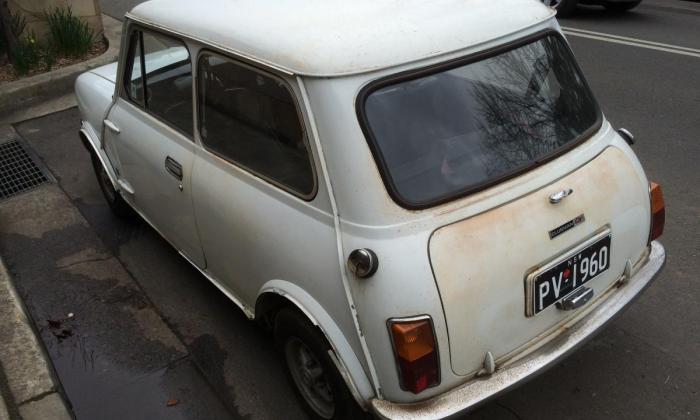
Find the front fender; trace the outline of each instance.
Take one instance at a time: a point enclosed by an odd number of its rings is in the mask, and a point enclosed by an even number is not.
[[[349,389],[360,406],[364,408],[368,408],[368,403],[374,396],[373,388],[356,354],[340,329],[323,307],[310,295],[304,290],[295,284],[282,280],[271,280],[263,285],[258,294],[258,299],[266,293],[273,293],[283,297],[293,304],[316,326],[322,331],[333,350],[336,364]]]

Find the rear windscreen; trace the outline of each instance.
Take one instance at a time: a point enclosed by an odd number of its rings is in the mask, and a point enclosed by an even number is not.
[[[578,141],[599,122],[599,109],[567,45],[558,35],[548,35],[532,42],[466,65],[409,78],[395,83],[383,83],[366,95],[362,112],[374,152],[389,188],[400,203],[410,207],[423,207],[482,188],[513,175],[550,158]]]

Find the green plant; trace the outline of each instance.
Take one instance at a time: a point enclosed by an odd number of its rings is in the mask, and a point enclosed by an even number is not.
[[[13,36],[17,39],[19,39],[24,31],[27,23],[25,18],[19,13],[13,14],[10,13],[11,20],[10,25],[10,29]],[[0,52],[6,51],[6,47],[4,38],[0,35]]]
[[[74,16],[70,7],[66,8],[57,7],[54,10],[46,12],[46,19],[49,26],[50,44],[57,54],[74,57],[82,56],[88,53],[94,41],[94,33],[90,28],[88,24],[76,16]]]
[[[19,38],[24,31],[27,23],[25,18],[19,13],[11,15],[11,30],[14,36]]]
[[[51,71],[56,61],[56,58],[54,52],[50,49],[52,48],[45,48],[44,50],[43,59],[45,66],[45,70],[47,71]]]
[[[18,75],[23,75],[27,73],[38,65],[40,61],[40,49],[37,43],[36,36],[32,33],[24,38],[19,39],[13,55],[12,61],[15,71]]]

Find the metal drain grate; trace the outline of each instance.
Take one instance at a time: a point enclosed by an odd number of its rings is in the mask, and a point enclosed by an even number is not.
[[[10,197],[24,191],[31,189],[48,181],[47,177],[32,159],[30,155],[22,146],[18,141],[14,140],[0,144],[0,200]]]

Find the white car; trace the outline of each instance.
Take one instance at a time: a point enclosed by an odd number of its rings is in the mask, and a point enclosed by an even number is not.
[[[367,411],[386,418],[440,418],[466,410],[547,368],[593,335],[647,287],[665,261],[664,247],[655,240],[664,228],[664,205],[660,187],[649,183],[632,149],[604,118],[549,7],[531,0],[483,0],[428,2],[409,0],[307,1],[155,0],[139,5],[126,15],[120,62],[84,73],[75,84],[82,120],[81,136],[91,155],[105,199],[117,214],[138,213],[247,315],[271,328],[298,394],[311,415],[318,418],[353,418]]]

